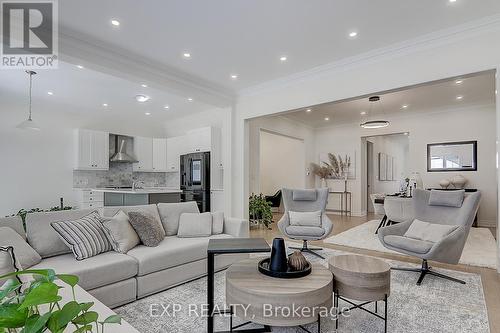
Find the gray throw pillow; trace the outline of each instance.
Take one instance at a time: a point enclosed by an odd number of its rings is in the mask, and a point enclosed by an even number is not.
[[[221,234],[223,233],[224,219],[224,213],[222,212],[213,212],[212,215],[212,234],[214,235]]]
[[[290,225],[293,226],[321,227],[321,223],[322,211],[306,212],[299,212],[289,211],[289,217]]]
[[[407,231],[404,235],[404,237],[436,243],[440,241],[445,237],[454,231],[459,227],[455,225],[445,225],[430,223],[422,221],[415,219],[412,223]]]
[[[158,245],[164,238],[164,231],[162,225],[151,215],[146,213],[140,212],[129,212],[128,214],[130,223],[136,232],[140,239],[142,243],[146,246],[150,247],[154,247]]]
[[[462,206],[465,194],[465,190],[447,191],[435,190],[431,190],[429,198],[429,205],[434,206],[441,206],[456,207],[458,208]]]
[[[72,251],[77,260],[83,260],[111,250],[113,249],[105,234],[102,224],[102,219],[98,212],[94,211],[86,216],[73,221],[52,222],[51,225],[63,241]]]
[[[16,259],[20,269],[27,269],[41,262],[41,256],[14,230],[8,227],[0,227],[0,245],[3,247],[7,247],[12,246],[15,253]]]
[[[20,267],[19,263],[15,260],[14,249],[12,246],[7,246],[5,247],[0,247],[0,276],[2,276],[10,273],[19,271]],[[13,279],[11,278],[0,278],[0,291],[7,280]],[[22,281],[17,277],[13,277],[20,282]]]
[[[206,237],[211,236],[212,232],[212,215],[209,211],[205,213],[185,213],[181,214],[179,222],[179,227],[177,237],[181,238],[198,237]]]
[[[125,254],[131,249],[140,244],[140,240],[137,234],[134,229],[131,225],[129,221],[129,216],[120,209],[112,218],[108,219],[104,219],[103,223],[103,228],[112,246],[114,251]]]

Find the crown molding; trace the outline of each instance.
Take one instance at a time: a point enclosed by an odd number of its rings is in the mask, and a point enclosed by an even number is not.
[[[192,97],[197,101],[219,107],[225,107],[234,103],[236,97],[233,92],[217,84],[146,58],[140,55],[113,45],[107,44],[91,37],[61,26],[59,33],[59,52],[61,60],[75,64],[82,64],[89,68],[121,78],[140,82],[147,81],[153,86],[173,92],[181,96]]]
[[[487,33],[493,31],[500,31],[500,14],[496,14],[449,28],[440,30],[411,39],[373,50],[316,67],[280,78],[272,80],[247,88],[243,89],[238,92],[238,98],[256,95],[262,93],[269,92],[284,86],[314,78],[333,74],[337,72],[351,69],[409,54],[424,50],[433,48]]]

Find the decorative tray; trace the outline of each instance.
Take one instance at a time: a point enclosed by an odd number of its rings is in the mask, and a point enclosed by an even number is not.
[[[311,264],[307,261],[307,266],[303,270],[297,271],[293,271],[288,268],[288,271],[284,272],[271,271],[269,268],[270,258],[266,258],[259,261],[258,266],[259,271],[263,274],[271,277],[287,279],[298,278],[306,276],[310,274],[312,268]]]

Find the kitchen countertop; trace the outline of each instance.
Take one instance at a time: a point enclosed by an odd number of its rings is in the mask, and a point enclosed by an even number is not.
[[[130,189],[124,189],[102,188],[93,188],[90,190],[97,192],[115,193],[124,194],[144,194],[167,193],[181,193],[183,192],[179,189],[175,189],[166,187],[148,187],[144,188],[139,188],[134,190]]]

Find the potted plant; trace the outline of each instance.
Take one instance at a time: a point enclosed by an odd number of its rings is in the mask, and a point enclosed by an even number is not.
[[[110,316],[99,322],[99,314],[92,310],[93,302],[80,303],[76,300],[74,287],[78,284],[78,277],[73,275],[57,274],[51,268],[42,270],[28,270],[11,273],[0,277],[0,279],[9,278],[0,289],[0,333],[7,332],[44,332],[61,333],[69,327],[74,327],[73,333],[89,332],[104,333],[105,324],[121,324],[121,317],[117,315]],[[60,281],[72,288],[73,299],[62,305],[62,298],[59,294],[60,287],[56,280]],[[20,282],[19,276],[33,274],[33,281],[26,283]]]
[[[265,200],[265,196],[262,194],[256,195],[252,193],[249,199],[249,209],[250,223],[254,225],[263,225],[269,229],[273,219],[271,203]]]

